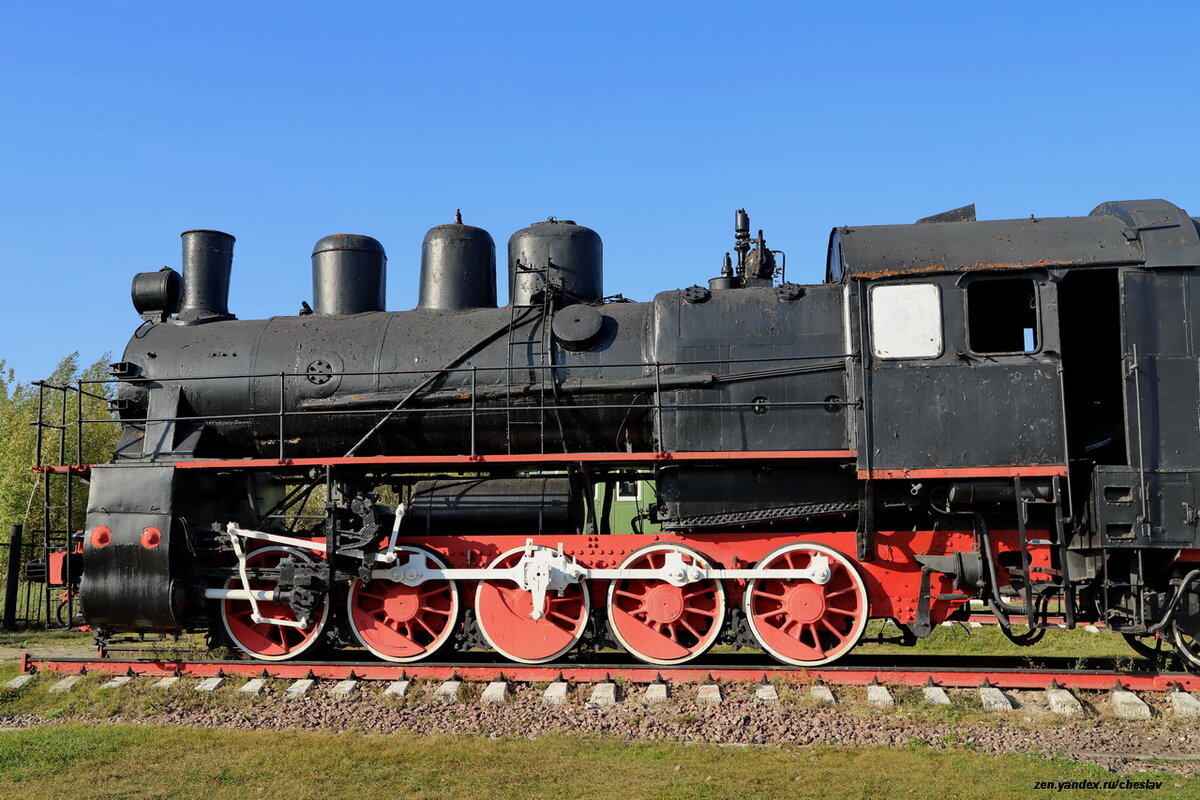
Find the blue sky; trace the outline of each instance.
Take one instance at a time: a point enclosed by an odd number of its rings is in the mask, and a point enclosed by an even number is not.
[[[132,273],[179,263],[179,232],[214,227],[238,236],[230,306],[242,319],[293,313],[310,292],[309,251],[328,233],[365,233],[381,240],[389,253],[388,308],[415,306],[420,240],[427,227],[449,221],[456,207],[503,245],[510,233],[550,214],[594,227],[605,240],[606,291],[641,299],[713,277],[730,242],[733,210],[744,205],[773,247],[787,251],[791,280],[820,281],[827,233],[835,225],[895,224],[975,201],[981,218],[1081,215],[1103,200],[1164,197],[1200,216],[1198,6],[1193,3],[1156,3],[1151,12],[1126,3],[733,3],[729,2],[481,3],[458,0],[447,3],[8,3],[0,12],[0,218],[6,295],[0,319],[0,354],[24,381],[44,375],[71,350],[88,360],[120,351],[138,321],[128,298]]]

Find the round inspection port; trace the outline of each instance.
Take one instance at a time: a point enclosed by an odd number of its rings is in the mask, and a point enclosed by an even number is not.
[[[143,547],[147,549],[154,549],[162,542],[162,533],[157,527],[148,527],[143,530],[140,538],[140,542]]]
[[[101,525],[92,530],[90,536],[90,542],[93,547],[98,548],[103,548],[110,544],[112,537],[112,533],[109,527]]]

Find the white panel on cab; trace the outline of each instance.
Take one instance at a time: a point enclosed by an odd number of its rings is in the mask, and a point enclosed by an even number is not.
[[[871,338],[874,355],[882,359],[927,358],[940,356],[943,349],[942,317],[939,286],[933,284],[904,284],[900,285],[876,285],[871,288]]]

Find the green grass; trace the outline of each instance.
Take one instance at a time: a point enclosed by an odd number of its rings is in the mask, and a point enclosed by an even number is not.
[[[57,630],[26,630],[13,632],[0,632],[0,647],[27,647],[50,643],[77,642],[85,645],[91,641],[91,634],[73,631]]]
[[[891,653],[904,654],[974,655],[1088,658],[1139,658],[1122,637],[1104,630],[1095,635],[1080,628],[1072,631],[1048,630],[1041,641],[1031,646],[1020,646],[1011,642],[995,624],[976,628],[956,624],[950,627],[935,626],[931,634],[914,647],[908,648],[893,644],[880,644],[869,641],[886,627],[885,636],[897,636],[896,628],[879,621],[870,622],[863,640],[853,652],[867,654]]]
[[[856,749],[812,748],[722,748],[661,743],[627,743],[616,739],[554,736],[531,741],[517,738],[374,736],[296,732],[274,733],[119,725],[58,725],[0,733],[0,796],[53,798],[160,798],[210,800],[254,797],[299,799],[344,797],[359,800],[406,798],[649,798],[744,798],[748,797],[851,798],[927,797],[998,800],[1044,795],[1064,798],[1097,797],[1097,790],[1034,790],[1036,781],[1117,780],[1101,768],[1026,756],[983,756],[966,749],[933,750],[922,746]],[[1195,797],[1200,790],[1200,779],[1146,773],[1135,777],[1164,781],[1155,800]]]
[[[88,656],[94,655],[93,637],[90,632],[30,629],[22,631],[0,633],[0,661],[14,661],[22,650],[35,654],[71,655]],[[131,657],[144,657],[152,654],[162,658],[218,658],[222,656],[209,650],[204,636],[199,634],[184,634],[176,638],[169,636],[161,638],[157,634],[148,636],[143,644],[139,645],[135,636],[129,636],[130,641],[114,643]],[[113,656],[119,655],[114,649]]]
[[[217,709],[233,712],[253,713],[255,707],[279,702],[278,697],[254,697],[233,692],[205,693],[193,691],[194,682],[184,683],[165,691],[151,688],[152,679],[140,679],[118,690],[100,689],[113,676],[97,673],[86,674],[70,692],[52,693],[48,689],[65,675],[42,675],[23,689],[13,690],[0,686],[0,715],[33,714],[47,719],[84,718],[91,720],[102,720],[118,716],[137,720],[148,719],[167,711],[197,711]],[[0,667],[0,685],[18,672],[15,665]],[[277,692],[287,685],[288,681],[271,681]]]

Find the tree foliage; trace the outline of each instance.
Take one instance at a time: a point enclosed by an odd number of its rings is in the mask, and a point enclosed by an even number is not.
[[[43,422],[56,425],[64,423],[63,430],[42,427],[42,464],[49,464],[64,463],[105,463],[111,459],[119,431],[107,401],[113,396],[109,383],[89,383],[107,378],[108,354],[86,368],[80,368],[78,353],[73,353],[62,360],[46,380],[47,388],[18,382],[13,371],[0,359],[0,541],[7,540],[12,524],[23,523],[28,530],[42,530],[42,479],[33,469],[37,456],[39,394],[43,405]],[[58,531],[77,530],[82,528],[86,506],[86,485],[75,479],[72,520],[67,520],[63,511],[57,510],[52,513],[51,528]],[[66,478],[51,481],[51,506],[65,505]],[[103,420],[83,423],[82,448],[79,444],[80,410],[83,420]],[[74,389],[65,393],[51,387],[83,388],[82,399]]]

